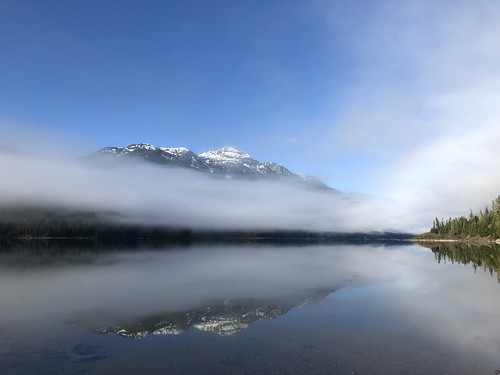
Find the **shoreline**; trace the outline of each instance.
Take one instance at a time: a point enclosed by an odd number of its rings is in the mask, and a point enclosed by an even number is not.
[[[500,239],[476,238],[422,238],[416,237],[414,238],[404,239],[403,241],[419,243],[450,243],[473,244],[480,245],[483,244],[495,244],[500,245]]]

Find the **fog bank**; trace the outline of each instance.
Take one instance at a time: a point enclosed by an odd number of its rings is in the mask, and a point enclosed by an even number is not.
[[[343,194],[303,188],[280,182],[236,180],[229,180],[194,171],[164,167],[145,162],[133,161],[116,164],[87,162],[64,155],[58,157],[46,156],[39,149],[36,155],[21,154],[14,152],[0,153],[0,167],[4,174],[0,186],[0,203],[3,207],[15,205],[30,206],[51,206],[82,210],[117,212],[125,220],[136,223],[158,224],[199,229],[256,229],[261,230],[284,229],[322,231],[363,231],[404,229],[384,207],[386,203],[375,199],[351,194]]]

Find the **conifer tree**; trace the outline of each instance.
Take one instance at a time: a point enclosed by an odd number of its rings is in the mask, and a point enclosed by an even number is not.
[[[471,210],[467,218],[463,216],[454,218],[442,219],[435,218],[431,231],[441,237],[459,238],[474,237],[478,237],[496,239],[500,238],[500,194],[496,199],[492,200],[491,207],[486,206],[484,210],[480,210],[478,215]]]

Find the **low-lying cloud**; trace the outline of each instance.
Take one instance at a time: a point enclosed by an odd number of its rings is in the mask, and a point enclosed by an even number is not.
[[[292,186],[279,182],[238,180],[228,180],[193,171],[158,166],[144,162],[121,163],[116,165],[84,162],[64,156],[43,158],[43,151],[33,155],[13,153],[0,153],[0,168],[3,174],[0,190],[0,203],[4,206],[14,205],[33,206],[50,206],[97,211],[110,211],[119,213],[125,221],[207,229],[300,229],[318,231],[360,231],[406,229],[392,221],[390,216],[386,217],[379,201],[362,196],[320,191]]]

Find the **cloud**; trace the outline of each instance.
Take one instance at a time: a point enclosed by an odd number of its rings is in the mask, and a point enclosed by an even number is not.
[[[321,2],[320,7],[334,37],[341,42],[334,45],[352,59],[351,83],[342,93],[333,95],[331,113],[323,115],[323,126],[330,123],[330,130],[323,138],[323,148],[330,151],[332,158],[349,162],[351,157],[353,185],[363,185],[373,194],[393,199],[401,208],[400,213],[412,216],[410,226],[422,228],[425,217],[467,214],[470,208],[476,210],[484,206],[500,193],[500,182],[495,171],[499,167],[500,153],[498,145],[500,130],[500,51],[496,45],[500,37],[500,4],[491,1],[455,2],[425,0],[416,2],[389,2],[369,4],[360,1],[332,4]]]
[[[494,42],[500,37],[500,27],[496,21],[500,13],[500,8],[487,1],[453,3],[422,1],[416,3],[390,2],[363,10],[367,16],[357,29],[352,22],[341,28],[341,32],[350,43],[346,49],[357,58],[353,61],[356,66],[352,85],[345,90],[340,117],[332,134],[347,148],[365,147],[378,153],[388,149],[396,154],[403,154],[407,150],[426,142],[432,137],[478,125],[479,118],[484,119],[484,109],[488,108],[487,114],[497,113],[495,97],[498,90],[500,53]],[[329,21],[333,26],[338,24],[338,19],[343,13],[332,15]],[[455,112],[453,122],[449,117]]]
[[[112,211],[120,214],[123,219],[129,221],[169,225],[181,227],[217,229],[297,229],[316,231],[346,231],[401,230],[405,229],[384,206],[387,202],[353,194],[340,194],[304,188],[275,181],[228,180],[193,171],[159,166],[144,162],[121,163],[116,165],[87,163],[70,157],[63,152],[56,157],[51,153],[46,153],[43,149],[56,147],[49,141],[38,138],[38,145],[28,153],[0,153],[0,168],[2,172],[2,182],[0,186],[0,205],[52,206],[97,211]]]
[[[497,172],[500,167],[500,126],[493,125],[488,127],[482,126],[479,133],[467,132],[461,134],[444,136],[422,146],[408,155],[398,163],[389,167],[387,173],[388,177],[385,188],[396,201],[401,202],[406,206],[405,211],[412,213],[416,222],[422,221],[424,217],[442,217],[467,215],[470,209],[478,210],[489,204],[500,192],[500,177]]]

